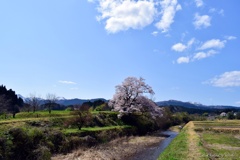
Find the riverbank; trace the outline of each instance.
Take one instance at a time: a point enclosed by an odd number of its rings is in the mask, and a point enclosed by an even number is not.
[[[135,155],[137,155],[149,148],[158,146],[159,145],[161,141],[165,139],[164,137],[156,136],[131,136],[129,137],[124,137],[118,138],[107,143],[99,145],[94,147],[88,148],[80,148],[66,155],[56,155],[51,158],[53,160],[70,160],[68,159],[75,160],[111,160],[115,159],[116,160],[125,159],[129,160]]]

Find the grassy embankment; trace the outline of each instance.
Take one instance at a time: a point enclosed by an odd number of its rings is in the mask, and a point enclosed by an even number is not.
[[[226,120],[224,121],[196,121],[190,122],[184,127],[180,133],[172,142],[160,156],[159,160],[169,159],[170,160],[174,160],[189,159],[193,160],[218,159],[237,160],[240,156],[240,120]]]
[[[50,115],[48,111],[37,111],[33,113],[34,112],[23,112],[17,113],[15,118],[10,117],[7,119],[3,119],[5,118],[0,119],[0,126],[1,132],[5,131],[7,129],[15,127],[25,127],[30,123],[42,123],[42,125],[44,125],[43,123],[51,123],[50,127],[54,129],[60,129],[62,132],[67,134],[80,132],[91,131],[99,131],[115,129],[128,128],[132,127],[127,125],[105,126],[101,127],[97,126],[89,127],[84,127],[80,130],[76,128],[64,128],[62,125],[63,122],[69,118],[70,118],[74,115],[71,115],[71,111],[62,111],[54,110]],[[117,114],[116,112],[106,111],[94,111],[90,112],[94,115],[97,115],[101,113],[112,115],[110,114]],[[60,125],[59,127],[59,123],[61,123]]]
[[[8,160],[17,158],[20,159],[42,159],[49,160],[52,154],[61,153],[67,153],[74,149],[78,148],[79,146],[83,147],[87,147],[99,144],[121,136],[127,135],[133,133],[134,129],[131,126],[125,125],[117,118],[117,113],[113,112],[92,112],[92,117],[91,124],[87,124],[80,129],[75,125],[66,125],[66,122],[76,117],[69,111],[54,111],[50,114],[46,111],[37,111],[39,112],[32,113],[22,112],[17,114],[16,118],[0,119],[0,159],[4,159]]]

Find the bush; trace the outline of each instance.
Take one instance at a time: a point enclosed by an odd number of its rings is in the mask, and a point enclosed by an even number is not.
[[[5,157],[10,157],[11,151],[10,153],[9,141],[6,139],[8,138],[2,137],[0,139],[0,160],[8,159]]]
[[[137,129],[139,134],[142,135],[152,131],[156,129],[157,127],[155,122],[148,113],[146,113],[141,115],[135,114],[123,115],[122,117],[122,121],[127,124],[130,125],[135,126]]]
[[[49,149],[50,148],[48,148],[45,146],[39,146],[38,148],[33,151],[33,155],[32,159],[37,160],[50,160],[51,158],[51,153]]]
[[[65,137],[63,133],[59,131],[51,131],[53,132],[49,132],[47,136],[48,137],[48,141],[49,141],[53,142],[51,143],[54,144],[54,147],[52,151],[53,152],[55,153],[60,152],[60,147],[61,147],[63,142],[65,141]]]
[[[237,112],[236,115],[236,119],[240,119],[240,112]]]
[[[235,119],[234,113],[233,112],[229,112],[227,115],[227,119]]]

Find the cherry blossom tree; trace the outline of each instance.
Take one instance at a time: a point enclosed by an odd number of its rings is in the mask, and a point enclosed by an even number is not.
[[[161,117],[163,112],[162,111],[154,102],[147,97],[147,95],[154,95],[154,91],[153,90],[150,86],[145,83],[144,79],[140,77],[139,79],[135,77],[128,77],[123,81],[121,85],[117,85],[116,88],[116,92],[112,99],[112,100],[109,101],[109,106],[113,108],[114,111],[118,111],[119,113],[118,117],[120,118],[124,115],[133,114],[137,114],[150,113],[151,117],[154,119],[157,117]]]

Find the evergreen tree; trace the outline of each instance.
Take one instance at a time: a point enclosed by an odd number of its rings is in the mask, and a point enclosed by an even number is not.
[[[5,86],[1,85],[0,88],[0,113],[10,113],[14,116],[12,117],[15,118],[15,114],[19,112],[20,111],[19,108],[23,106],[23,102],[22,98],[18,97],[15,92],[11,89],[7,90],[7,88]]]

